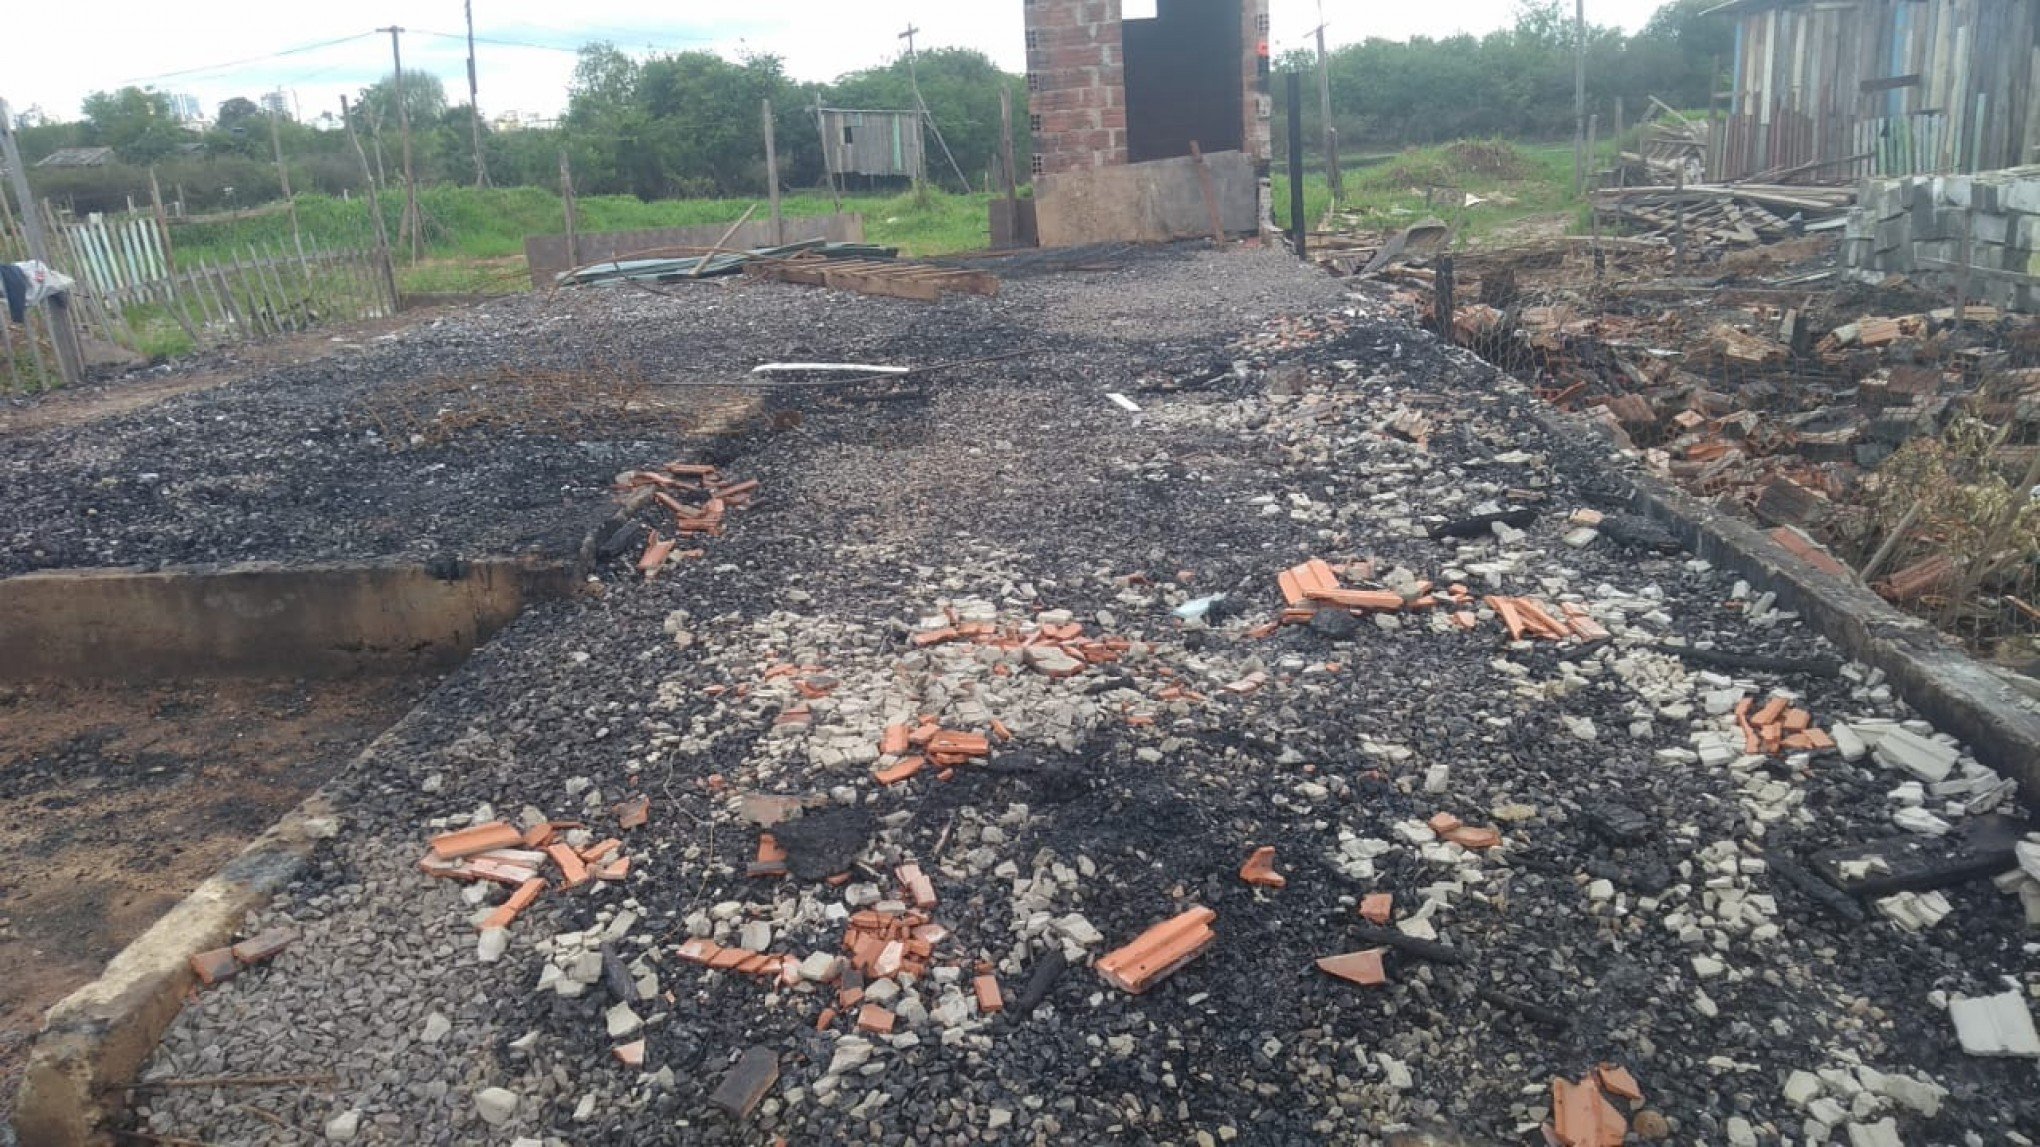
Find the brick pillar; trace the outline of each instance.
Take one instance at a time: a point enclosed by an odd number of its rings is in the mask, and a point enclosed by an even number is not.
[[[1120,0],[1024,0],[1030,113],[1033,132],[1035,173],[1049,175],[1124,164],[1128,161]]]

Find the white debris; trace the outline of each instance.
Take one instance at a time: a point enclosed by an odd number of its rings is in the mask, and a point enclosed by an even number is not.
[[[2040,1058],[2040,1037],[2027,1004],[2016,989],[1993,996],[1972,998],[1955,997],[1950,1000],[1948,1009],[1964,1051],[1974,1056]]]
[[[501,1126],[509,1122],[516,1112],[519,1102],[519,1095],[501,1087],[491,1087],[478,1092],[475,1096],[478,1113],[484,1122],[492,1126]]]

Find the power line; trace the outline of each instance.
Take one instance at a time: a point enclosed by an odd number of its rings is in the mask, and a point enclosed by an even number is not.
[[[132,84],[213,72],[329,48],[376,36],[376,32],[365,32],[341,38],[288,48],[265,54],[208,66],[177,70],[150,75],[134,77],[124,80],[122,84]]]

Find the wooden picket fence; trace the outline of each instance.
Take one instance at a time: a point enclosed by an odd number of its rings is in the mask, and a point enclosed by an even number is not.
[[[154,216],[140,215],[114,218],[96,216],[80,221],[47,220],[52,266],[76,280],[70,307],[80,338],[147,354],[174,325],[194,349],[207,349],[315,329],[324,325],[389,316],[398,308],[390,277],[375,251],[323,248],[311,240],[293,241],[285,247],[268,244],[177,257]],[[59,377],[45,309],[33,308],[26,328],[0,321],[0,394],[47,390]],[[0,223],[0,260],[27,259],[25,241]]]

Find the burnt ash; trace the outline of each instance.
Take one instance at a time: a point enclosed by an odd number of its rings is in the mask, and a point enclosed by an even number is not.
[[[1834,652],[1797,622],[1752,627],[1727,575],[1648,548],[1560,543],[1571,508],[1620,502],[1622,464],[1596,445],[1551,438],[1523,388],[1273,255],[1172,253],[1120,254],[1113,272],[1014,275],[1003,298],[924,307],[782,287],[709,288],[680,302],[627,293],[569,300],[564,319],[532,302],[496,305],[366,357],[415,374],[481,355],[544,355],[725,371],[796,355],[929,362],[1032,347],[1038,354],[938,376],[921,402],[799,395],[800,428],[715,452],[681,441],[518,442],[515,462],[583,492],[586,517],[613,470],[704,455],[763,488],[701,559],[640,583],[622,561],[604,569],[599,595],[533,610],[450,677],[340,785],[344,833],[252,928],[289,921],[307,935],[273,965],[210,992],[177,1022],[150,1074],[341,1070],[343,1088],[282,1109],[306,1128],[350,1108],[382,1142],[468,1143],[527,1136],[616,1143],[1196,1142],[1199,1132],[1255,1144],[1370,1142],[1397,1125],[1441,1121],[1474,1138],[1516,1142],[1548,1109],[1550,1078],[1625,1063],[1682,1141],[1720,1143],[1735,1116],[1797,1138],[1803,1115],[1780,1098],[1784,1075],[1857,1057],[1881,1069],[1927,1074],[1951,1092],[1935,1118],[1899,1112],[1908,1141],[1952,1143],[2040,1123],[2030,1064],[1965,1057],[1933,991],[1985,992],[2028,963],[2017,904],[1982,884],[1951,890],[1955,915],[1925,934],[1833,919],[1782,880],[1747,879],[1778,902],[1778,938],[1693,948],[1659,922],[1675,903],[1698,913],[1701,850],[1722,840],[1794,854],[1891,834],[1888,773],[1828,756],[1770,767],[1812,810],[1762,835],[1731,771],[1657,759],[1690,731],[1665,718],[1631,737],[1635,691],[1605,671],[1562,698],[1526,700],[1504,660],[1544,682],[1609,650],[1509,649],[1497,623],[1465,635],[1363,620],[1342,638],[1297,625],[1254,643],[1241,630],[1277,610],[1276,572],[1317,553],[1370,558],[1435,578],[1461,551],[1364,510],[1390,497],[1415,518],[1466,516],[1494,489],[1535,488],[1547,496],[1523,544],[1545,556],[1507,591],[1541,593],[1535,574],[1661,592],[1662,635],[1781,657]],[[840,898],[811,882],[746,879],[757,831],[735,816],[736,793],[823,794],[847,785],[871,820],[862,861],[878,873],[913,857],[935,878],[949,959],[1009,961],[1014,938],[1014,879],[967,867],[986,848],[1029,878],[1053,863],[1094,867],[1053,909],[1082,912],[1113,948],[1193,902],[1217,910],[1215,947],[1141,997],[1125,995],[1074,963],[1030,1016],[1002,1015],[950,1042],[933,1021],[840,1080],[831,1107],[815,1091],[846,1028],[812,1029],[825,997],[788,994],[672,958],[689,916],[725,902],[764,912],[793,897]],[[942,601],[965,597],[1115,619],[1092,628],[1139,639],[1216,699],[1142,729],[1104,721],[1068,747],[1023,737],[984,764],[881,789],[862,767],[770,766],[771,716],[706,694],[809,652],[845,680],[904,655],[910,625]],[[580,815],[568,779],[653,797],[652,824],[626,836],[630,882],[545,897],[517,923],[503,962],[481,966],[458,894],[412,867],[435,820],[475,810]],[[1396,825],[1447,810],[1480,825],[1505,801],[1536,806],[1436,923],[1455,964],[1390,952],[1387,987],[1369,990],[1319,974],[1312,960],[1363,946],[1358,897],[1390,890],[1403,917],[1452,874],[1399,840]],[[538,991],[538,937],[596,927],[626,898],[643,911],[622,955],[654,954],[661,990],[641,1077],[612,1061],[600,985],[573,1000]],[[220,1142],[263,1141],[274,1129],[194,1092],[164,1092],[136,1115],[137,1127]],[[193,426],[213,410],[298,409],[312,422],[375,371],[296,391],[281,379],[177,404]],[[760,1115],[737,1127],[705,1102],[728,1065],[755,1043],[780,1053],[781,1079]],[[567,518],[451,498],[410,508],[478,546]],[[1128,604],[1126,574],[1166,583],[1193,570],[1180,596],[1227,592],[1239,616],[1206,631],[1179,627],[1157,587],[1147,609]],[[1743,676],[1799,690],[1818,721],[1896,710],[1848,678]],[[1317,422],[1266,396],[1268,367],[1309,366],[1315,394],[1356,398]],[[1637,844],[1616,844],[1590,826],[1587,805],[1614,798],[1649,822]],[[1364,880],[1335,863],[1341,830],[1396,842]],[[837,951],[839,925],[775,925],[774,952]],[[1236,869],[1253,845],[1275,845],[1286,890],[1251,890]],[[1423,457],[1379,429],[1389,409],[1416,410],[1435,425]],[[508,1128],[483,1127],[471,1096],[496,1085],[522,1097]],[[1070,691],[1155,683],[1145,663],[1093,668]],[[1220,696],[1214,683],[1259,664],[1271,678],[1257,693]],[[1584,887],[1600,877],[1619,886],[1627,912],[1594,908]],[[659,730],[706,729],[686,751],[647,752]],[[445,1044],[421,1045],[415,1033],[435,1011],[454,1021]],[[1355,514],[1292,517],[1290,493]],[[1735,974],[1701,982],[1693,956],[1724,959]],[[1549,1010],[1539,1018],[1490,1003],[1495,991]],[[1016,994],[1043,947],[999,977]],[[1451,766],[1445,792],[1423,791],[1428,764]],[[1137,420],[1104,401],[1110,389],[1148,408]],[[1596,740],[1576,737],[1560,717],[1592,718]]]

